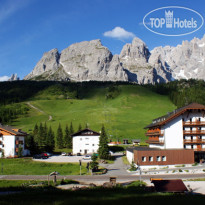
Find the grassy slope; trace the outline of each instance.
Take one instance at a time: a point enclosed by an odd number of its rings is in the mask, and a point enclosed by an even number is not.
[[[34,127],[35,123],[44,122],[46,121],[48,125],[52,125],[55,131],[59,123],[60,122],[64,129],[66,124],[72,121],[76,130],[80,122],[83,127],[88,122],[90,128],[99,131],[103,123],[112,139],[132,138],[136,139],[137,138],[145,139],[144,132],[146,131],[142,128],[151,123],[152,119],[153,119],[165,114],[169,111],[171,111],[176,108],[167,97],[154,93],[147,89],[140,86],[132,85],[124,85],[119,87],[121,91],[119,96],[114,99],[105,100],[106,88],[100,88],[92,89],[85,93],[86,98],[82,100],[62,99],[54,100],[56,99],[46,100],[33,100],[29,102],[33,105],[44,111],[44,113],[40,113],[32,108],[27,116],[19,118],[13,125],[21,128],[26,131]],[[53,117],[54,120],[48,121],[49,114]],[[43,95],[41,92],[41,99]]]

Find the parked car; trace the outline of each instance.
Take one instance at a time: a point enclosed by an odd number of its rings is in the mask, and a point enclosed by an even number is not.
[[[91,156],[90,155],[86,155],[81,159],[87,160],[91,160]]]
[[[70,152],[66,155],[71,156],[72,156],[74,155]]]
[[[66,156],[67,155],[66,152],[62,152],[61,154],[62,156]]]
[[[37,154],[33,156],[33,159],[48,159],[48,156],[47,156],[42,153],[43,154]]]
[[[77,153],[77,156],[81,156],[81,153]]]
[[[48,158],[49,157],[53,156],[53,154],[48,152],[44,153],[47,154]]]

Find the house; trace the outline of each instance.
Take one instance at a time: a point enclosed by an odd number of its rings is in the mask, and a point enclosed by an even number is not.
[[[133,145],[139,145],[141,141],[140,139],[133,139],[132,142]]]
[[[27,135],[28,134],[24,132],[19,129],[13,128],[9,126],[0,124],[0,157],[4,156],[5,157],[17,157],[20,151],[22,155],[25,155],[25,138]],[[19,149],[20,148],[22,149]]]
[[[129,161],[133,159],[137,165],[137,163],[141,165],[156,165],[179,164],[191,164],[195,161],[199,161],[205,158],[205,106],[197,103],[192,103],[188,105],[178,109],[166,115],[153,120],[151,124],[144,128],[149,130],[145,133],[149,140],[145,141],[150,145],[144,150],[140,150],[140,148],[135,148],[126,150],[128,151]]]
[[[81,153],[82,154],[88,154],[97,153],[99,146],[99,141],[100,135],[99,133],[87,128],[83,130],[82,130],[71,135],[72,136],[73,154]]]
[[[129,139],[123,139],[123,144],[129,144]]]

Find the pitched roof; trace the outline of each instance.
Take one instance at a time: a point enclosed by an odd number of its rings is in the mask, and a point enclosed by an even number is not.
[[[26,136],[27,134],[27,133],[22,131],[22,130],[11,127],[12,126],[4,125],[0,124],[0,132],[3,131],[7,132],[12,135]]]
[[[154,178],[151,182],[154,184],[155,188],[156,191],[159,192],[183,192],[188,191],[186,187],[181,179],[173,180],[154,180]]]
[[[88,128],[81,130],[71,135],[72,137],[77,136],[92,136],[101,135],[99,133]]]
[[[186,112],[186,111],[191,110],[204,110],[205,112],[205,106],[201,104],[196,103],[192,103],[188,105],[175,110],[169,113],[168,114],[155,119],[154,119],[152,123],[145,127],[145,129],[148,128],[159,126],[163,125],[170,121]]]

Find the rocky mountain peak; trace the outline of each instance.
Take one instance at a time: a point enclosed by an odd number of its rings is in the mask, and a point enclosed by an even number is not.
[[[93,80],[100,81],[127,81],[136,82],[140,84],[151,83],[160,83],[183,78],[188,79],[190,78],[205,79],[205,34],[202,39],[195,38],[190,41],[184,41],[175,47],[167,46],[163,47],[161,46],[154,48],[151,52],[143,41],[137,37],[133,39],[132,43],[128,43],[124,45],[120,54],[113,56],[107,47],[103,46],[99,39],[77,43],[73,44],[66,48],[60,53],[55,49],[43,54],[41,59],[30,74],[25,77],[25,79],[62,80],[85,81]]]

